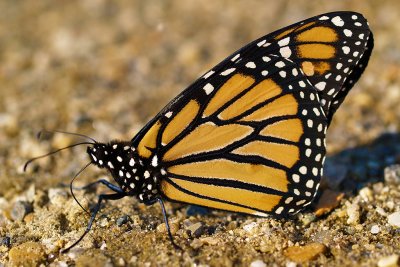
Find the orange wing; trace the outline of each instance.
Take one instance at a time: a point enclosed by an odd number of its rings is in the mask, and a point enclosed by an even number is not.
[[[265,216],[271,213],[282,216],[295,213],[310,204],[318,189],[325,153],[325,132],[333,114],[354,82],[358,79],[364,69],[372,47],[372,36],[363,17],[359,14],[348,12],[338,12],[318,16],[285,28],[255,41],[236,52],[207,73],[171,102],[132,140],[144,162],[158,162],[167,178],[160,182],[160,190],[164,196],[172,200],[227,210]]]

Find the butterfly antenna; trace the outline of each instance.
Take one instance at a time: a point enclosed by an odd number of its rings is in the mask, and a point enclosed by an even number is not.
[[[86,213],[90,215],[90,211],[89,213],[80,203],[76,197],[73,191],[73,183],[78,176],[90,165],[93,163],[89,162],[82,168],[77,172],[71,181],[69,186],[71,194],[74,199],[77,203]]]
[[[37,137],[39,140],[43,134],[44,133],[59,133],[64,134],[77,136],[85,138],[90,140],[94,142],[95,143],[97,143],[97,141],[93,138],[89,136],[82,134],[70,132],[63,131],[57,130],[42,130],[38,132]]]
[[[83,145],[93,145],[96,143],[88,142],[82,142],[74,144],[55,150],[43,155],[36,157],[32,158],[25,163],[23,169],[24,173],[26,170],[28,165],[34,161],[36,161],[38,159],[46,157],[59,152],[63,150],[71,148],[76,146]]]

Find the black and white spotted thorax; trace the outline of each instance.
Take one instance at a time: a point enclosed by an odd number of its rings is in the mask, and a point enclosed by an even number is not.
[[[136,196],[140,201],[150,205],[155,202],[156,198],[159,194],[159,181],[166,175],[166,171],[159,165],[157,155],[154,155],[150,160],[141,158],[134,147],[132,147],[130,142],[113,141],[109,143],[97,143],[87,148],[87,152],[89,155],[93,164],[100,168],[106,168],[112,175],[114,179],[119,185],[122,190],[128,194]]]

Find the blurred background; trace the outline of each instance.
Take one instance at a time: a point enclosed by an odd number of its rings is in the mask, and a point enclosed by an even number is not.
[[[39,161],[32,166],[30,173],[40,170],[41,178],[23,174],[21,167],[27,159],[75,142],[76,138],[64,135],[44,136],[42,142],[36,139],[36,133],[42,129],[76,132],[89,135],[99,141],[107,141],[113,139],[130,139],[176,95],[202,74],[239,48],[257,38],[277,29],[318,14],[341,10],[350,10],[360,12],[368,19],[375,38],[375,47],[368,67],[336,114],[328,133],[328,150],[331,155],[346,149],[370,143],[385,133],[399,134],[400,123],[400,1],[394,0],[378,1],[309,1],[305,0],[267,1],[188,0],[184,1],[134,1],[130,0],[112,1],[101,0],[63,1],[44,0],[40,1],[0,1],[0,195],[9,199],[33,183],[39,186],[54,185],[71,177],[87,160],[84,148],[67,151],[61,155]]]

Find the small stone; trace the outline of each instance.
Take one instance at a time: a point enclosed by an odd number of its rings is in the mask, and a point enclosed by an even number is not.
[[[400,227],[400,211],[392,213],[388,217],[388,223],[393,226]]]
[[[107,245],[105,241],[103,241],[100,247],[100,250],[105,250],[107,247]]]
[[[197,238],[195,238],[190,244],[191,247],[195,249],[197,249],[203,246],[204,244],[202,241]]]
[[[179,221],[175,220],[176,221],[169,221],[170,230],[173,235],[179,230]],[[157,231],[163,233],[167,233],[166,224],[164,223],[157,225]]]
[[[395,207],[395,203],[392,201],[388,201],[386,202],[386,206],[389,210],[393,210]]]
[[[266,263],[265,263],[261,260],[256,260],[250,263],[250,267],[265,267],[267,266]]]
[[[255,222],[251,222],[251,223],[244,225],[243,228],[245,231],[250,233],[254,231],[258,224]]]
[[[65,206],[64,205],[68,198],[68,194],[65,190],[58,188],[50,188],[48,191],[48,198],[51,204],[55,205],[59,207]]]
[[[117,262],[117,265],[120,266],[126,266],[126,263],[124,259],[123,258],[119,258]]]
[[[397,165],[392,165],[384,169],[384,178],[385,182],[390,183],[400,183],[400,164],[395,164]]]
[[[295,267],[298,265],[294,262],[290,261],[286,263],[286,267]]]
[[[311,243],[304,246],[296,246],[290,247],[285,250],[284,255],[290,259],[291,260],[297,263],[301,263],[309,261],[315,259],[321,254],[325,253],[327,249],[325,245],[318,243]]]
[[[220,240],[212,236],[208,236],[210,237],[204,237],[200,239],[204,244],[211,245],[216,245],[218,244]]]
[[[359,211],[360,207],[359,207],[358,203],[351,203],[347,201],[346,204],[347,208],[346,211],[349,218],[348,217],[347,223],[350,224],[358,224],[359,222],[360,213]]]
[[[14,113],[14,115],[13,115],[5,113],[0,113],[0,129],[10,137],[14,137],[18,133],[20,128],[18,124],[18,120]]]
[[[303,225],[306,226],[310,225],[313,221],[314,222],[317,218],[316,214],[310,213],[305,213],[303,214],[299,214],[299,218]]]
[[[6,237],[2,237],[0,240],[0,246],[4,246],[9,248],[11,245],[11,238],[7,236]]]
[[[10,266],[37,266],[45,260],[45,253],[42,245],[36,242],[26,242],[10,249],[9,254],[9,260]]]
[[[361,197],[365,202],[369,202],[373,200],[373,193],[371,189],[367,187],[365,187],[363,188],[359,191],[360,198]]]
[[[324,190],[316,206],[315,215],[319,217],[329,212],[338,206],[341,200],[344,196],[344,193],[335,191],[329,189],[325,190]]]
[[[380,259],[377,264],[378,266],[379,267],[395,267],[399,266],[399,255],[393,254],[394,255],[387,256],[383,258]]]
[[[378,234],[380,231],[380,227],[377,225],[373,225],[371,228],[370,232],[373,234]]]
[[[125,224],[130,221],[130,217],[128,215],[124,215],[122,216],[119,218],[118,218],[116,222],[117,226],[119,226],[119,227]]]
[[[192,224],[186,228],[188,229],[193,237],[197,237],[201,236],[204,232],[204,223],[202,222],[199,222]]]
[[[22,221],[27,214],[33,211],[33,207],[31,203],[24,201],[17,201],[14,205],[11,211],[11,218],[15,221]]]
[[[376,212],[382,216],[387,216],[387,214],[384,210],[384,209],[380,207],[376,207]]]

